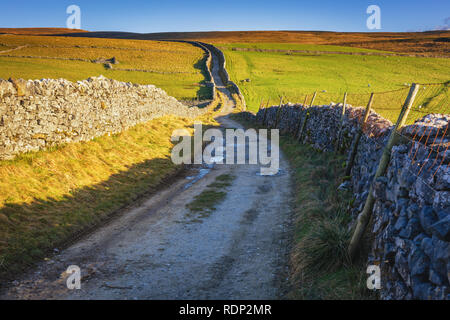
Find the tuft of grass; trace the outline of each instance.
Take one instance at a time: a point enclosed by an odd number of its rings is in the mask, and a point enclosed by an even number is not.
[[[368,248],[360,255],[360,260],[350,263],[346,253],[351,234],[350,229],[351,219],[348,209],[352,207],[353,200],[350,192],[339,191],[337,188],[341,182],[345,169],[342,165],[345,157],[332,153],[315,151],[311,146],[301,144],[290,136],[281,136],[280,145],[282,151],[289,161],[292,169],[295,188],[295,197],[294,236],[291,254],[290,268],[292,287],[286,297],[290,299],[324,299],[328,300],[345,299],[372,299],[376,298],[374,294],[366,288],[367,275],[365,271],[365,258]],[[260,126],[246,121],[242,113],[232,115],[233,119],[253,128]]]
[[[387,51],[376,50],[352,47],[347,46],[327,45],[310,44],[288,43],[275,43],[277,42],[269,43],[271,42],[264,43],[261,42],[257,43],[230,43],[220,44],[219,47],[225,49],[229,50],[233,50],[233,48],[247,48],[251,49],[272,50],[276,50],[283,51],[282,53],[288,52],[292,50],[320,51],[341,52],[347,53],[356,52],[377,52],[382,53]]]
[[[204,85],[205,77],[205,56],[203,50],[199,48],[186,43],[116,39],[83,38],[73,37],[10,35],[0,35],[0,43],[5,46],[12,47],[26,46],[21,49],[0,54],[0,78],[7,79],[11,77],[27,79],[64,78],[73,82],[100,75],[120,81],[144,84],[152,84],[163,89],[170,95],[182,100],[203,99],[210,99],[210,89]],[[113,57],[120,62],[111,69],[105,69],[103,65],[92,62],[101,58],[108,59]],[[67,60],[61,59],[82,59],[85,61]],[[150,72],[143,72],[139,70],[145,70]]]
[[[296,258],[308,272],[333,272],[344,266],[349,264],[347,253],[348,244],[350,239],[350,234],[349,230],[343,222],[341,216],[331,217],[328,214],[315,222],[310,232],[305,235],[304,239],[300,242],[297,249],[298,255]]]
[[[295,140],[288,137],[283,137],[280,141],[282,149],[295,169],[294,179],[296,187],[295,228],[295,236],[293,250],[291,256],[291,267],[293,283],[293,289],[289,294],[289,298],[300,299],[371,299],[375,297],[366,289],[365,261],[360,260],[351,265],[347,255],[347,249],[351,236],[350,228],[351,218],[347,211],[351,203],[351,193],[336,190],[341,181],[343,170],[341,164],[343,160],[342,156],[331,153],[319,153],[307,145],[300,144]]]
[[[195,196],[193,201],[185,206],[191,211],[190,216],[196,215],[195,221],[202,221],[197,218],[202,218],[206,217],[210,214],[215,210],[215,206],[224,200],[227,194],[226,189],[227,187],[231,186],[232,182],[235,178],[235,176],[228,174],[224,174],[217,176],[214,182],[208,185],[206,189],[201,193],[199,195]]]
[[[271,105],[277,105],[282,95],[285,102],[303,103],[307,95],[307,103],[310,103],[313,93],[317,91],[315,104],[319,105],[333,102],[338,103],[343,101],[344,92],[349,92],[347,103],[354,106],[367,106],[371,92],[380,93],[375,95],[373,109],[389,120],[395,123],[409,90],[405,84],[415,83],[441,83],[449,80],[450,68],[450,60],[445,58],[382,56],[363,56],[328,54],[289,54],[277,52],[234,51],[230,49],[235,44],[230,44],[224,51],[227,62],[227,69],[232,80],[239,85],[244,96],[249,111],[256,111],[263,100],[265,104],[270,99]],[[246,45],[252,47],[262,47],[267,49],[290,48],[294,49],[300,46],[295,44],[253,43]],[[252,82],[240,82],[248,78]],[[417,115],[410,115],[411,119]],[[356,49],[346,48],[351,51]],[[386,93],[393,90],[399,91]]]

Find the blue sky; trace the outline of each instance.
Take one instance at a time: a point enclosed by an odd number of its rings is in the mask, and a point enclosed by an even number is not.
[[[281,0],[261,1],[231,0],[217,1],[161,0],[157,1],[121,0],[96,1],[92,0],[50,1],[45,0],[37,1],[2,1],[0,8],[0,27],[65,27],[67,18],[66,9],[71,3],[81,7],[81,28],[92,31],[128,31],[145,33],[150,32],[227,30],[319,30],[342,31],[371,31],[366,28],[366,8],[373,3],[381,8],[381,31],[416,31],[433,30],[438,27],[450,27],[450,1],[446,0],[387,0],[359,1]]]

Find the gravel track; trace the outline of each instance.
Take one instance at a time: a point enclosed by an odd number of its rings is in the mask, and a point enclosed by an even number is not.
[[[281,174],[273,176],[259,176],[260,165],[215,165],[206,175],[187,188],[188,180],[184,179],[176,181],[168,188],[157,193],[71,246],[52,257],[50,261],[44,261],[32,272],[17,280],[3,295],[2,299],[278,299],[283,297],[287,289],[288,259],[291,234],[291,189],[290,167],[281,153],[280,164]],[[221,174],[230,174],[236,177],[228,188],[226,197],[211,214],[193,221],[186,206]],[[239,124],[229,119],[228,114],[234,105],[218,74],[217,58],[213,57],[213,76],[218,88],[227,98],[224,103],[222,114],[217,117],[224,128],[241,128]],[[68,290],[62,275],[69,265],[78,265],[82,270],[81,290]],[[192,168],[192,174],[196,174],[199,168]]]

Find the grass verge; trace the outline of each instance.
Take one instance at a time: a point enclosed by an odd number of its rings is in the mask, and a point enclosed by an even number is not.
[[[344,172],[344,157],[333,153],[323,153],[315,151],[311,146],[301,144],[290,136],[281,136],[280,141],[280,147],[293,169],[293,181],[295,186],[294,229],[294,236],[291,255],[291,276],[292,286],[287,299],[322,299],[326,300],[347,299],[372,299],[376,298],[366,287],[367,274],[365,261],[366,253],[361,254],[362,259],[350,264],[346,251],[351,237],[349,208],[352,204],[352,196],[350,192],[339,191],[338,187],[342,180]],[[242,114],[234,114],[233,118],[248,127],[257,127],[259,126],[244,120]]]
[[[373,109],[391,121],[395,122],[409,89],[405,84],[415,83],[441,83],[449,80],[450,68],[450,60],[441,58],[396,57],[378,56],[359,56],[328,54],[311,54],[299,53],[236,51],[227,48],[224,52],[230,77],[241,89],[246,101],[248,111],[257,111],[261,102],[277,105],[282,95],[285,102],[303,103],[306,97],[306,102],[310,103],[313,93],[317,91],[315,105],[343,102],[344,92],[348,92],[347,103],[354,106],[366,106],[371,92],[380,93],[375,95]],[[249,46],[262,46],[269,49],[286,48],[297,48],[299,45],[283,44],[263,44],[255,43]],[[395,92],[385,93],[393,90],[400,90]],[[416,116],[411,114],[410,119]]]
[[[224,190],[231,185],[235,177],[229,174],[223,174],[216,177],[215,181],[207,186],[207,187],[203,192],[196,196],[192,202],[186,205],[187,208],[190,209],[189,218],[192,218],[194,222],[200,222],[202,218],[209,216],[215,209],[215,206],[221,202],[225,198],[227,194]]]

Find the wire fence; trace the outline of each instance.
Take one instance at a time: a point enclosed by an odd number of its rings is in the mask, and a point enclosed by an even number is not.
[[[430,113],[450,113],[450,107],[448,104],[450,81],[443,83],[433,83],[419,84],[420,88],[408,118],[406,124],[412,124],[416,120]],[[392,122],[395,123],[404,102],[410,89],[410,85],[405,85],[405,88],[382,92],[375,92],[374,97],[373,104],[371,109]],[[288,97],[299,103],[309,105],[313,104],[316,105],[328,105],[331,103],[343,103],[344,93],[335,93],[323,91],[318,91],[306,94],[302,96]],[[369,100],[371,93],[353,93],[349,92],[347,95],[347,100],[346,104],[354,106],[366,106]],[[447,104],[443,103],[447,100]]]
[[[341,114],[340,124],[337,130],[333,129],[334,125],[330,124],[330,135],[335,135],[334,151],[339,152],[345,150],[342,146],[342,134],[346,116],[359,124],[357,132],[349,149],[345,177],[351,176],[352,170],[358,151],[367,152],[379,152],[373,149],[382,150],[378,159],[374,176],[370,178],[367,195],[362,210],[359,214],[348,249],[349,258],[354,258],[370,220],[376,200],[374,193],[374,181],[390,172],[409,181],[411,187],[422,197],[440,201],[438,190],[447,189],[450,160],[450,133],[449,126],[450,120],[449,83],[412,84],[410,88],[404,88],[387,92],[367,94],[345,94],[341,99],[335,94],[324,92],[311,94],[311,100],[306,96],[300,113],[302,120],[299,133],[295,133],[296,138],[302,141],[305,125],[310,115],[309,106],[318,105],[327,105],[337,107],[330,102],[339,102],[340,106],[335,110]],[[405,140],[399,148],[396,157],[392,157],[392,150],[400,138]],[[358,149],[358,144],[362,137],[367,140],[363,143],[370,143],[362,149]],[[346,108],[348,104],[354,106],[363,106],[367,103],[364,113],[362,108]],[[278,116],[283,109],[277,111],[275,127],[278,123]],[[368,167],[372,167],[372,156]],[[280,107],[284,106],[280,98]],[[376,148],[371,148],[372,144],[376,144]],[[386,131],[386,126],[393,129]]]

